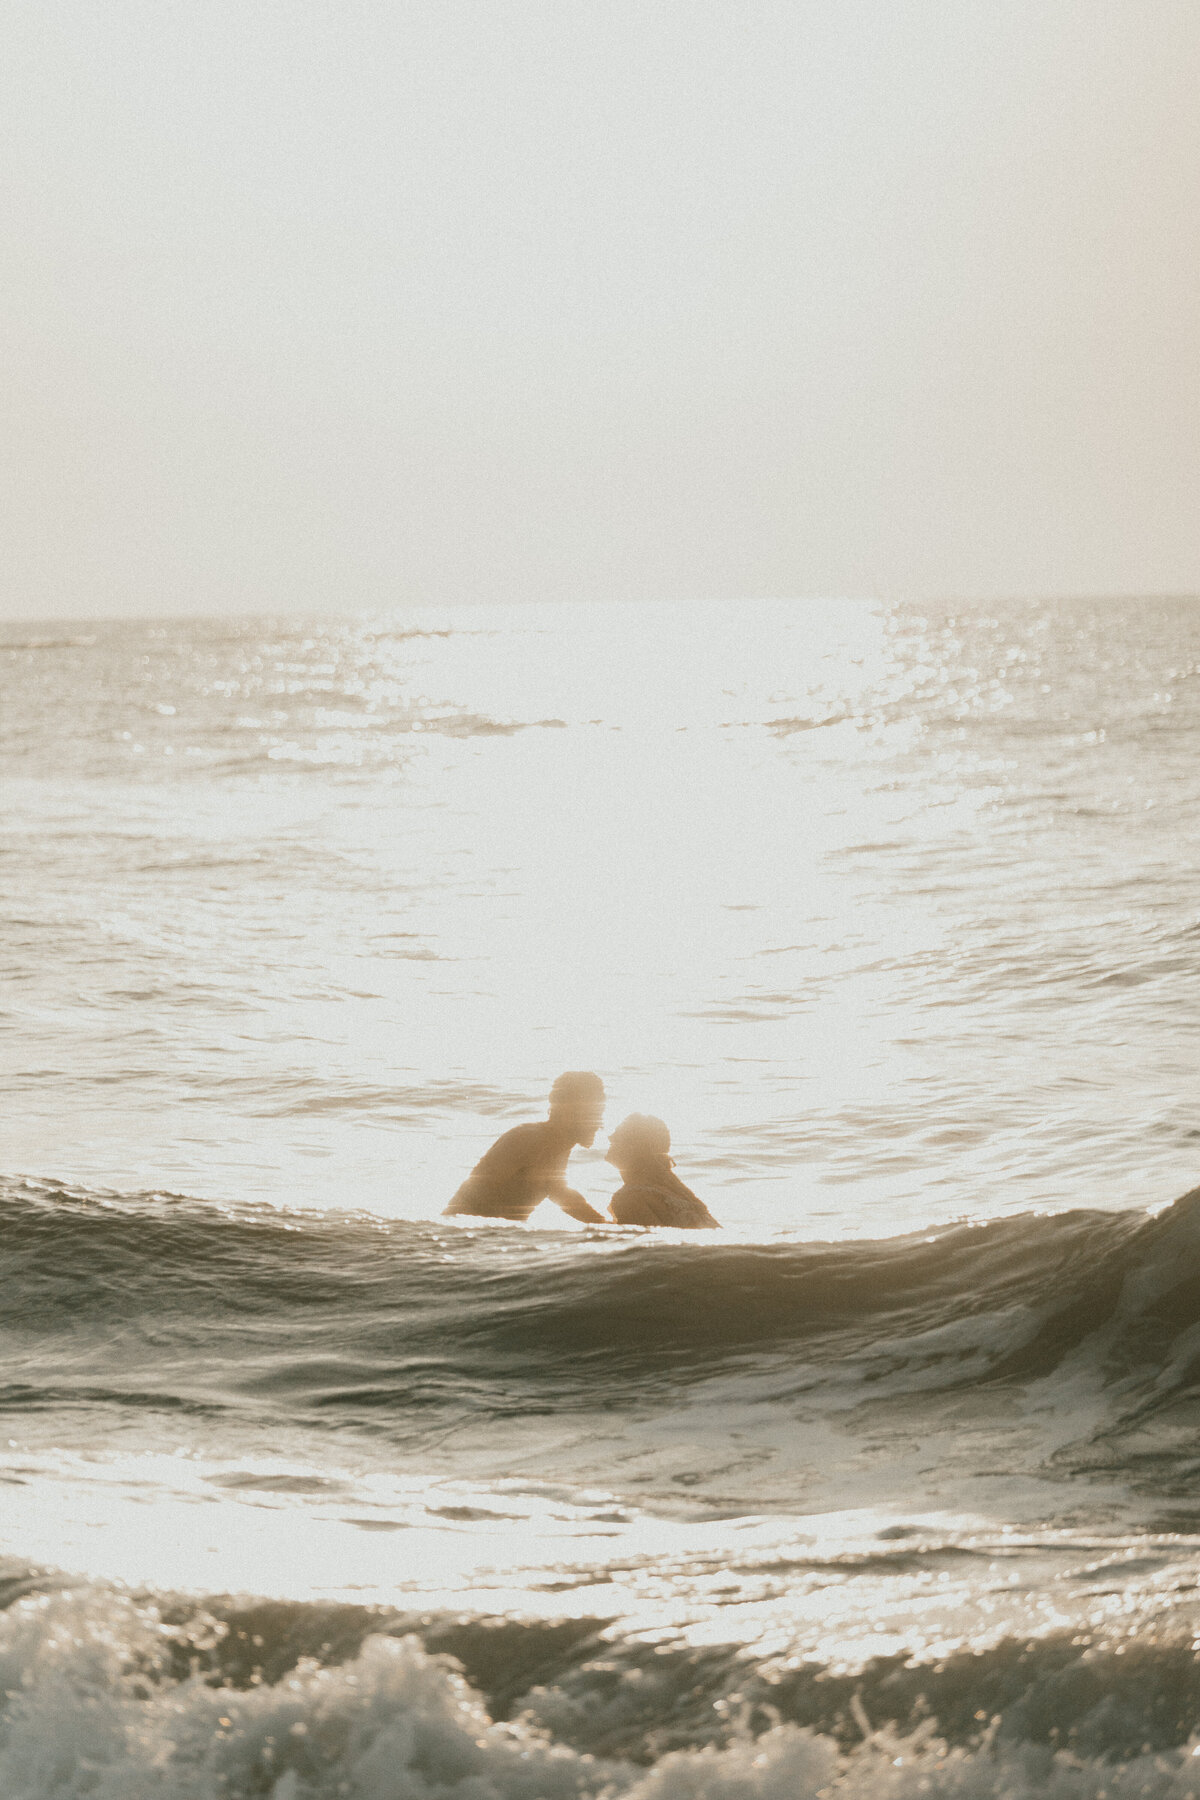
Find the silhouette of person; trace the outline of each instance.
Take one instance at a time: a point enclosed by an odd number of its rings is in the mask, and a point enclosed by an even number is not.
[[[543,1199],[550,1198],[572,1218],[589,1223],[608,1223],[580,1194],[566,1184],[566,1169],[570,1154],[575,1145],[591,1146],[602,1121],[605,1095],[602,1082],[594,1073],[573,1071],[560,1075],[551,1088],[548,1118],[543,1122],[520,1125],[504,1133],[482,1157],[445,1208],[445,1215],[487,1217],[523,1222]]]
[[[611,1197],[610,1210],[613,1220],[620,1224],[680,1228],[720,1227],[703,1202],[676,1176],[670,1153],[670,1133],[664,1122],[650,1115],[632,1114],[612,1132],[606,1159],[620,1171],[624,1185]]]

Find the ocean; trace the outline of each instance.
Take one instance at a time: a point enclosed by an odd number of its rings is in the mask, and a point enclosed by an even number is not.
[[[11,625],[0,628],[4,1133],[0,1162],[0,1795],[5,1800],[783,1800],[1051,1795],[1057,1800],[1197,1800],[1200,1780],[1200,602],[1120,601],[929,607],[882,603],[404,608],[383,615]],[[569,1179],[603,1211],[620,1178],[603,1160],[608,1131],[633,1110],[668,1121],[678,1172],[722,1221],[720,1233],[578,1226],[545,1203],[526,1226],[440,1216],[460,1180],[501,1130],[538,1116],[563,1069],[595,1069],[607,1086],[606,1126]]]

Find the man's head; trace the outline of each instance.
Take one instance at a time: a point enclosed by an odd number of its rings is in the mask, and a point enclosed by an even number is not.
[[[575,1143],[584,1146],[591,1146],[602,1122],[605,1098],[603,1083],[598,1076],[590,1072],[570,1071],[559,1076],[553,1084],[550,1095],[550,1118],[570,1129]]]

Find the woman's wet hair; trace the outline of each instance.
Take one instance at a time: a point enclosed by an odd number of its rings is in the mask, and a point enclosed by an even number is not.
[[[609,1156],[611,1161],[615,1149],[622,1157],[668,1158],[670,1147],[670,1132],[664,1121],[651,1115],[632,1114],[622,1121],[611,1134]]]

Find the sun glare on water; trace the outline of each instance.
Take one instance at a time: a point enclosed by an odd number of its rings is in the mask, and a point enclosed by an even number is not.
[[[885,712],[912,676],[891,645],[886,608],[866,603],[759,604],[740,607],[537,607],[453,613],[453,638],[438,642],[426,678],[442,685],[420,699],[432,716],[443,693],[494,727],[464,738],[426,733],[395,806],[376,809],[373,851],[385,880],[390,863],[411,864],[413,821],[443,861],[435,891],[416,909],[439,959],[421,988],[381,963],[371,978],[403,989],[405,1063],[537,1094],[559,1068],[597,1067],[609,1086],[609,1126],[630,1109],[664,1116],[696,1176],[738,1190],[736,1211],[747,1224],[801,1224],[806,1110],[836,1085],[840,1102],[871,1104],[904,1062],[885,965],[929,930],[928,923],[857,889],[850,851],[894,834],[911,803],[890,779],[889,761],[913,730]],[[497,1128],[485,1115],[474,1138],[428,1144],[414,1194],[449,1193]],[[396,682],[412,693],[412,640],[388,642],[382,621],[362,634],[385,687],[390,656]],[[738,1166],[765,1153],[780,1175],[746,1184]],[[381,1063],[395,1040],[395,1015],[376,1011]],[[886,1055],[873,1017],[893,1007]],[[778,1183],[787,1179],[789,1217],[781,1217]]]
[[[69,1020],[72,1135],[64,1152],[57,1091],[35,1081],[14,1131],[13,1166],[40,1169],[52,1141],[55,1174],[90,1185],[435,1218],[484,1150],[506,1127],[541,1115],[551,1081],[564,1068],[595,1069],[607,1087],[606,1129],[572,1160],[578,1186],[604,1210],[617,1178],[603,1160],[608,1131],[631,1111],[665,1119],[680,1172],[731,1232],[881,1236],[974,1212],[1095,1202],[1071,1145],[1109,1141],[1106,1204],[1187,1186],[1189,1140],[1147,1135],[1177,1077],[1145,957],[1193,914],[1182,861],[1167,851],[1153,796],[1189,795],[1194,777],[1178,675],[1191,614],[1164,608],[1118,683],[1109,647],[1120,609],[1024,607],[952,614],[884,604],[767,603],[689,608],[621,605],[452,608],[302,623],[256,619],[115,628],[85,651],[24,662],[5,725],[28,779],[31,909],[56,932],[55,953],[32,964],[24,1066],[57,1067],[56,1018]],[[1157,912],[1136,903],[1144,882],[1165,884]]]

